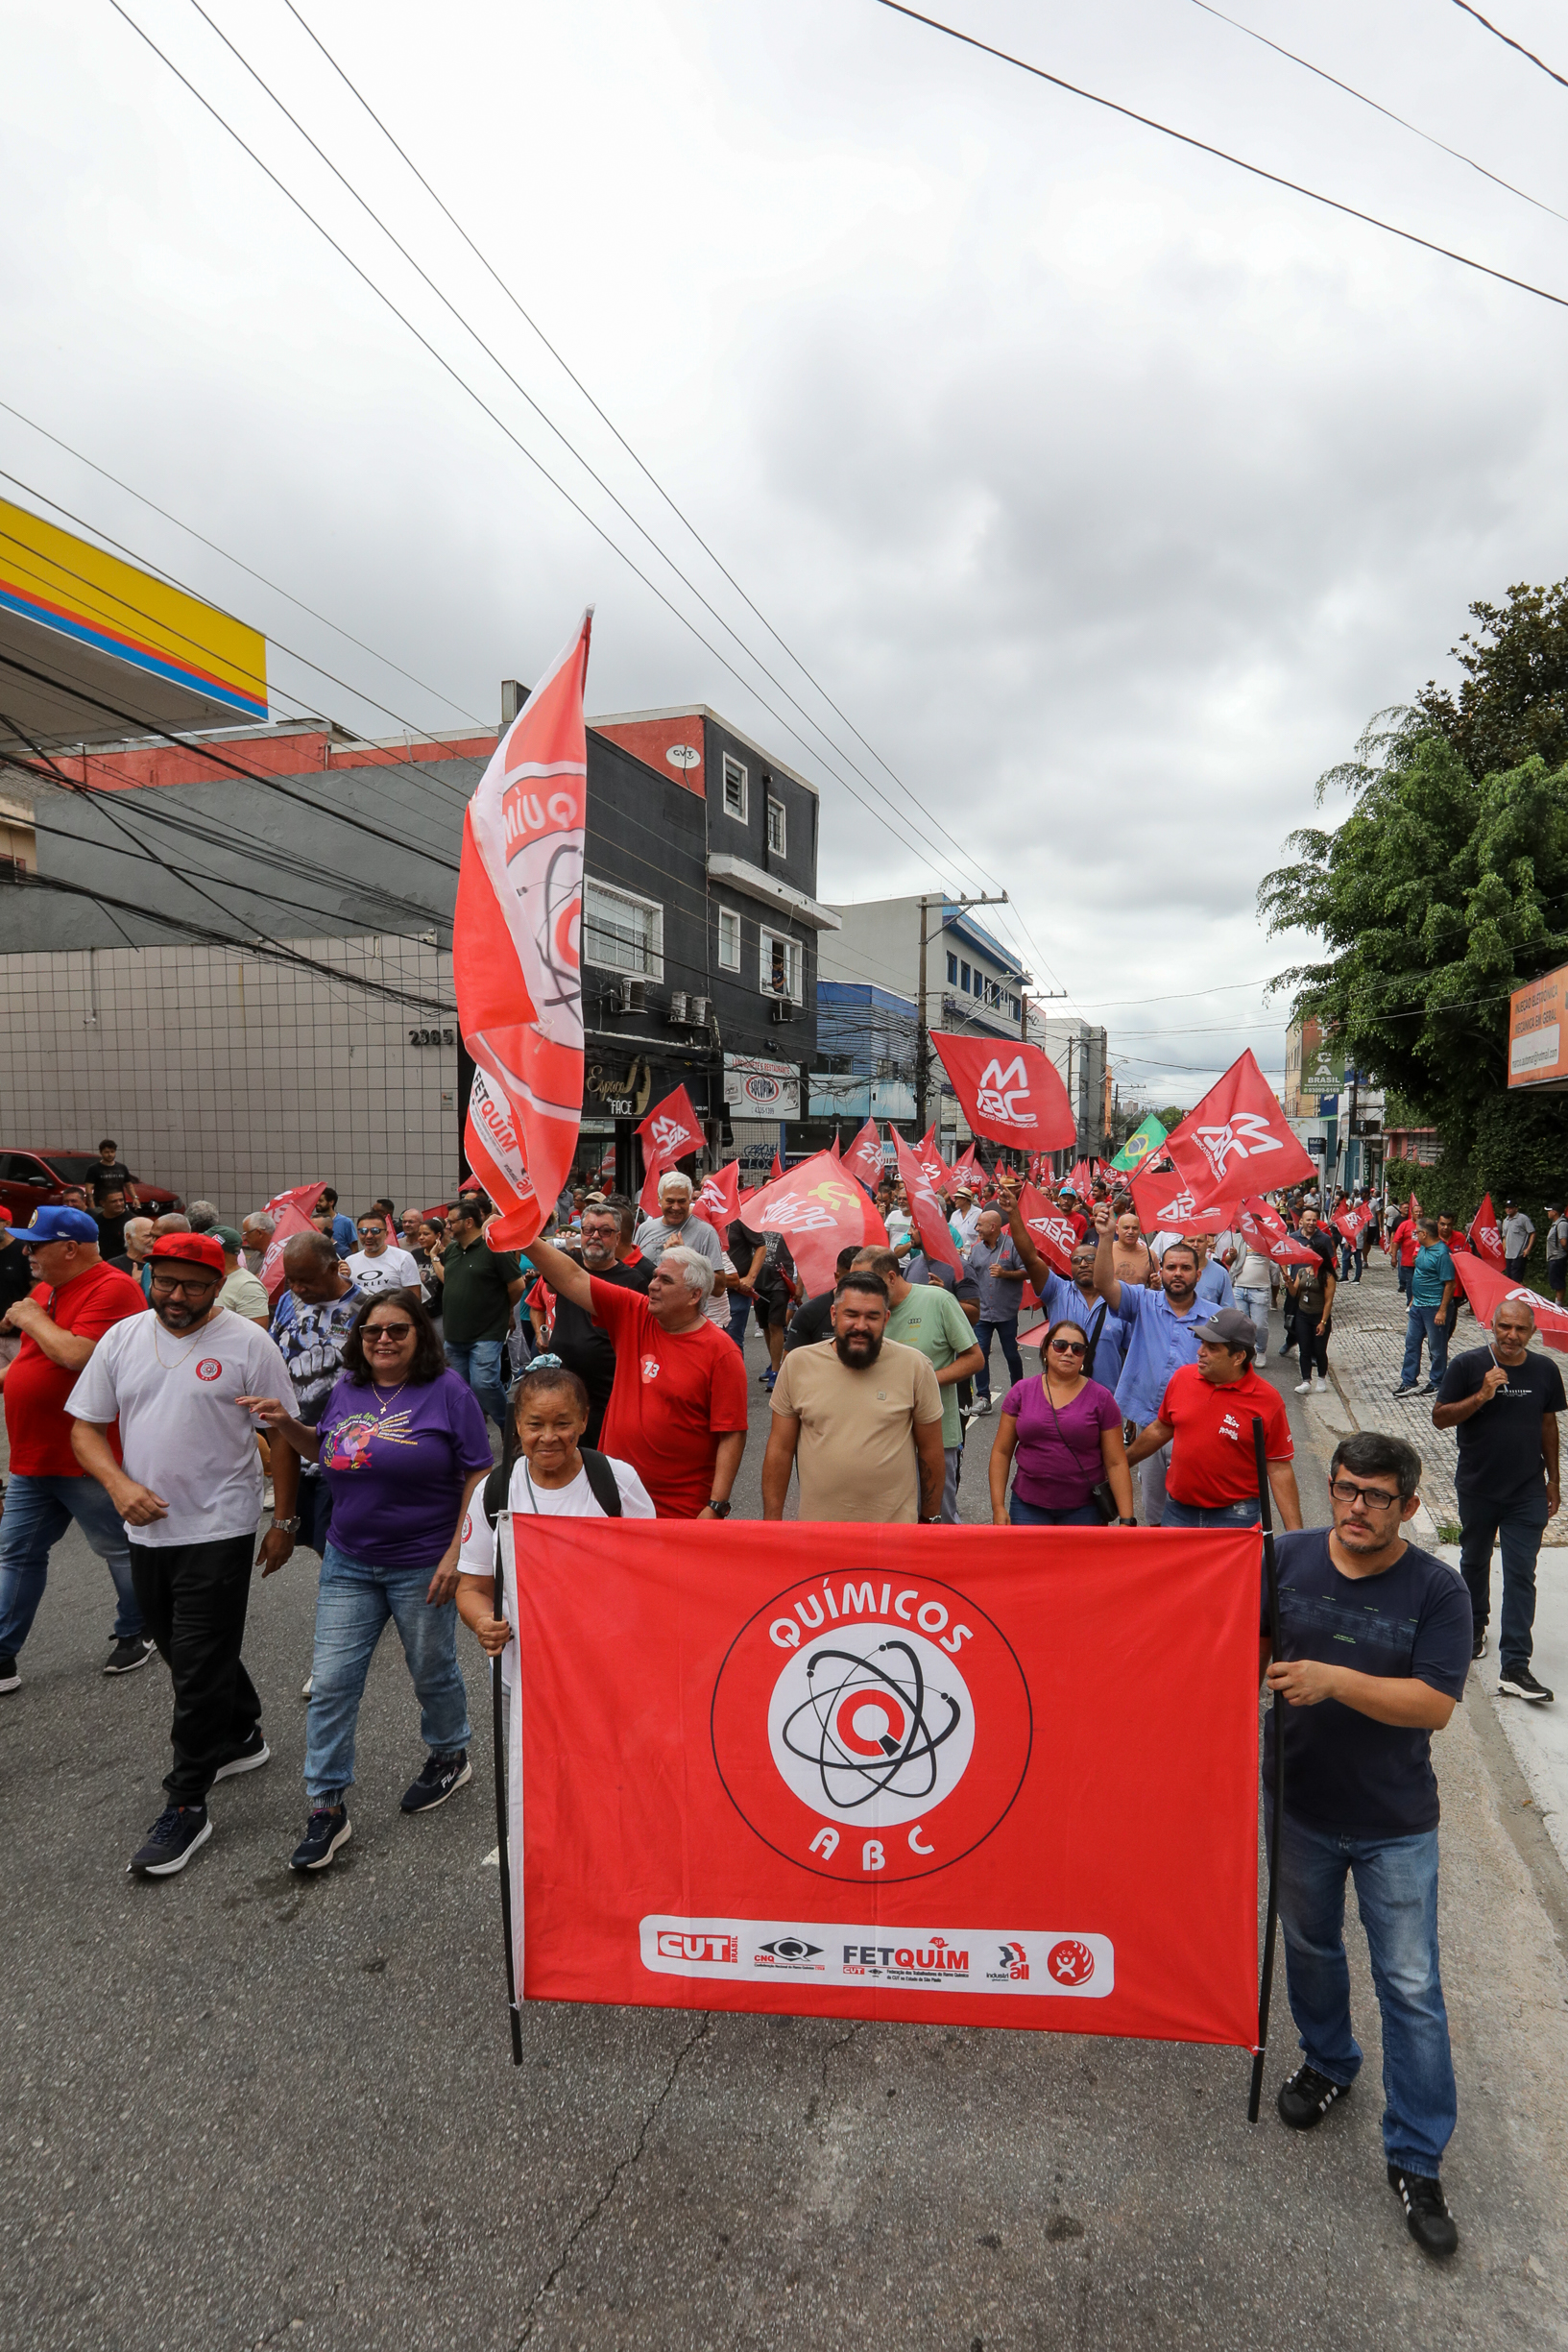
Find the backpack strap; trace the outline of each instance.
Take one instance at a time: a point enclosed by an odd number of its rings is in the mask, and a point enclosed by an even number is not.
[[[489,1474],[481,1491],[481,1501],[486,1518],[493,1530],[495,1526],[498,1515],[506,1507],[511,1466],[504,1461],[495,1465]]]
[[[1085,1375],[1094,1380],[1097,1349],[1108,1310],[1108,1301],[1101,1300],[1098,1311],[1088,1333],[1085,1356]]]
[[[615,1518],[623,1515],[621,1496],[610,1459],[601,1451],[584,1446],[579,1450],[592,1494],[607,1517]]]

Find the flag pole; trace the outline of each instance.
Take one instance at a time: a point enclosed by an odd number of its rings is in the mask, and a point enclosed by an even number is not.
[[[1258,2003],[1258,2035],[1252,2067],[1247,2112],[1248,2124],[1258,2122],[1266,2043],[1278,1918],[1278,1875],[1283,1835],[1284,1791],[1284,1697],[1278,1690],[1273,1696],[1274,1762],[1265,1938]],[[1267,1474],[1263,1418],[1253,1415],[1252,1423],[1267,1596],[1271,1661],[1280,1655],[1279,1585]]]
[[[493,1727],[498,1852],[500,1870],[500,1903],[503,1929],[513,2064],[520,2067],[523,2057],[516,1971],[508,1838],[507,1762],[505,1742],[501,1655],[491,1659]],[[500,1552],[501,1535],[498,1523],[492,1613],[498,1618],[504,1615],[503,1576]]]

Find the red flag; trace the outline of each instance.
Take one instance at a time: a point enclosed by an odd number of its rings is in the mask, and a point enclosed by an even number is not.
[[[1468,1238],[1471,1249],[1490,1265],[1500,1268],[1506,1264],[1506,1251],[1489,1191],[1484,1197],[1468,1230]]]
[[[1363,1224],[1361,1216],[1348,1201],[1335,1210],[1330,1222],[1343,1239],[1354,1249],[1358,1243]]]
[[[515,1518],[504,1516],[501,1558],[517,1632],[509,1769],[515,1966],[520,1998],[1087,2032],[1253,2048],[1257,2029],[1257,1532],[1096,1531],[749,1524],[743,1546],[729,1528],[699,1522],[543,1518],[527,1526],[525,1575],[518,1574]],[[1140,1704],[1107,1709],[1100,1688],[1104,1658],[1116,1656]]]
[[[1412,1188],[1409,1198],[1407,1215],[1412,1223],[1418,1219],[1421,1213],[1418,1198]]]
[[[776,1147],[774,1153],[767,1181],[770,1184],[782,1177],[785,1172],[779,1152]]]
[[[1193,1192],[1173,1171],[1162,1175],[1140,1171],[1130,1178],[1129,1189],[1143,1232],[1150,1235],[1161,1230],[1193,1233],[1220,1231],[1234,1221],[1234,1206],[1200,1206]]]
[[[264,1212],[275,1220],[275,1231],[256,1272],[274,1306],[285,1281],[283,1252],[286,1242],[297,1233],[314,1230],[309,1220],[325,1187],[324,1180],[284,1192],[267,1202]]]
[[[892,1131],[900,1178],[905,1185],[910,1215],[922,1249],[929,1261],[937,1260],[962,1274],[964,1268],[933,1185],[924,1164],[894,1128]]]
[[[1534,1314],[1538,1338],[1554,1351],[1568,1353],[1568,1313],[1532,1290],[1528,1284],[1512,1282],[1484,1256],[1462,1252],[1454,1258],[1457,1277],[1479,1321],[1489,1328],[1497,1310],[1505,1301],[1521,1301],[1530,1307]]]
[[[869,1117],[844,1156],[844,1165],[869,1189],[874,1190],[881,1180],[884,1171],[881,1142],[877,1123]]]
[[[863,1190],[826,1150],[774,1178],[745,1200],[744,1217],[750,1229],[782,1232],[809,1293],[815,1294],[833,1286],[838,1253],[845,1249],[887,1245],[886,1227]]]
[[[1187,1190],[1202,1208],[1237,1201],[1247,1195],[1304,1179],[1316,1181],[1317,1168],[1296,1138],[1250,1050],[1243,1054],[1168,1138],[1166,1149]]]
[[[974,1192],[979,1191],[986,1181],[985,1172],[977,1155],[972,1143],[953,1163],[951,1173],[951,1180],[954,1189],[962,1182]]]
[[[648,1112],[636,1130],[643,1140],[646,1162],[663,1170],[703,1149],[706,1138],[686,1086],[682,1083]]]
[[[740,1217],[739,1160],[732,1160],[706,1177],[692,1200],[693,1214],[711,1224],[722,1238],[726,1235],[730,1224]]]
[[[1019,1193],[1019,1204],[1024,1223],[1051,1271],[1066,1277],[1071,1275],[1071,1255],[1079,1239],[1074,1224],[1060,1207],[1048,1200],[1031,1184],[1025,1184]]]
[[[1254,1247],[1279,1263],[1311,1263],[1316,1261],[1316,1254],[1292,1235],[1277,1213],[1263,1200],[1255,1198],[1242,1201],[1235,1212],[1234,1223]]]
[[[454,975],[462,1037],[476,1066],[464,1135],[470,1166],[501,1212],[487,1233],[496,1249],[526,1246],[549,1217],[576,1152],[583,1094],[583,1036],[580,976],[583,852],[587,770],[583,699],[591,616],[586,613],[579,629],[498,743],[466,812],[453,934]]]
[[[951,1171],[942,1157],[936,1142],[936,1130],[933,1125],[914,1149],[914,1155],[929,1185],[938,1192],[949,1192],[951,1185]]]
[[[1020,1041],[1017,1045],[932,1031],[929,1034],[974,1133],[1000,1143],[1048,1150],[1072,1148],[1077,1130],[1067,1093],[1060,1076],[1041,1049]]]
[[[842,1155],[840,1145],[839,1129],[835,1124],[834,1133],[830,1149],[831,1154],[834,1161],[842,1165]]]

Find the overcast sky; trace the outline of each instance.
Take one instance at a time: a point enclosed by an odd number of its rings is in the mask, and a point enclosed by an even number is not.
[[[1257,983],[1293,958],[1258,924],[1255,887],[1371,713],[1445,675],[1470,600],[1568,574],[1568,313],[1263,183],[863,0],[594,0],[594,4],[298,0],[306,19],[638,453],[804,665],[809,680],[768,636],[424,195],[281,0],[207,0],[208,12],[658,544],[641,540],[183,0],[124,0],[146,30],[496,413],[488,418],[103,0],[0,0],[1,397],[374,650],[361,650],[1,412],[0,467],[119,541],[268,632],[276,711],[324,710],[373,735],[495,720],[501,676],[533,677],[594,602],[591,712],[708,701],[822,787],[824,897],[1005,883],[1015,906],[993,915],[1046,986],[1107,1028],[1122,1089],[1188,1103],[1247,1044],[1278,1074],[1284,1019]],[[954,0],[931,12],[1142,112],[1568,297],[1568,222],[1527,204],[1186,0]],[[1447,0],[1233,1],[1236,15],[1568,215],[1568,93]],[[1496,0],[1493,20],[1568,73],[1568,20],[1547,0]],[[719,650],[703,645],[528,462],[531,450]],[[672,558],[829,734],[826,741],[678,581]]]

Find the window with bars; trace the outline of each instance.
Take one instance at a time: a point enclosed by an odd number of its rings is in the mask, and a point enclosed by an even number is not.
[[[584,887],[584,963],[658,980],[663,980],[663,907],[588,879]]]
[[[786,819],[784,804],[770,795],[767,802],[767,841],[769,852],[782,857],[786,854]]]

